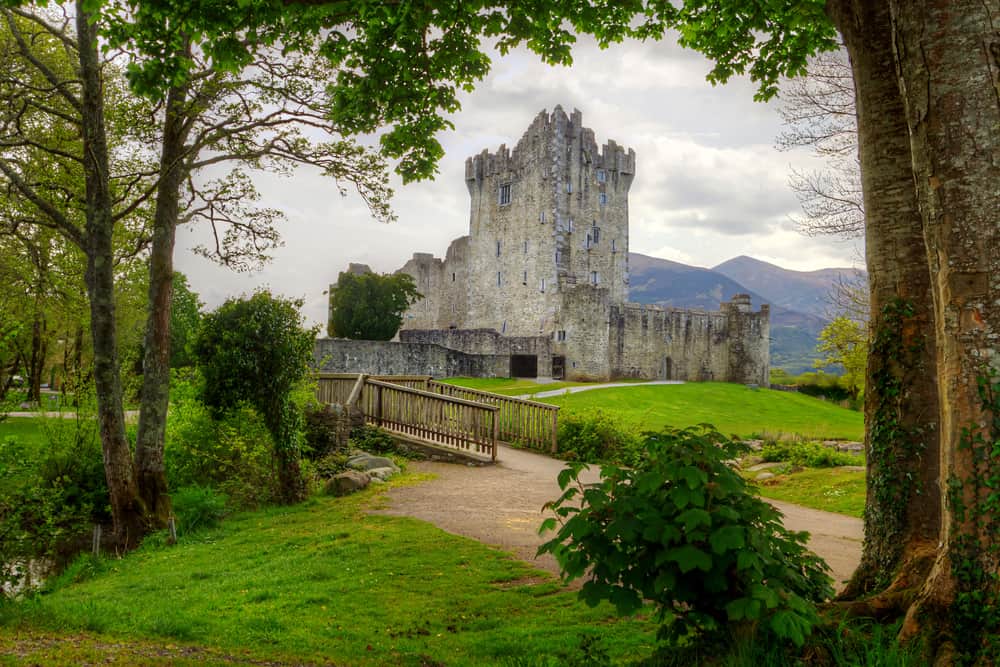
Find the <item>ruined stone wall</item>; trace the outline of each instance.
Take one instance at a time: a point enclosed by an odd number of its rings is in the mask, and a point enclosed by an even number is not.
[[[553,353],[565,357],[565,379],[574,380],[607,379],[611,373],[609,354],[609,314],[611,307],[609,290],[588,285],[579,285],[567,289],[557,318],[553,344]]]
[[[430,375],[436,378],[460,376],[487,377],[509,377],[510,365],[510,355],[478,355],[445,348],[438,345],[423,343],[407,343],[387,341],[368,341],[333,338],[320,338],[314,344],[314,362],[317,369],[328,372],[363,373],[378,375]]]
[[[451,330],[447,329],[439,330],[408,330],[400,332],[400,341],[406,343],[432,344],[474,355],[492,355],[510,358],[509,355],[527,355],[537,357],[538,375],[542,377],[551,376],[552,339],[547,336],[536,336],[514,337],[504,336],[491,329]]]
[[[749,311],[749,301],[744,305],[742,301],[723,304],[723,310],[712,312],[666,308],[637,304],[611,308],[610,331],[611,376],[691,381],[718,381],[752,383],[767,386],[769,367],[769,312],[765,305],[759,313]]]
[[[462,328],[468,325],[468,283],[470,275],[468,252],[469,246],[469,236],[454,239],[449,246],[444,261],[428,253],[416,253],[398,272],[406,273],[413,277],[418,291],[423,297],[411,306],[404,315],[401,329],[419,329]]]

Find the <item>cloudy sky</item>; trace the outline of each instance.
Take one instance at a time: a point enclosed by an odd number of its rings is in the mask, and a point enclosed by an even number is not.
[[[341,197],[332,183],[317,173],[301,170],[289,178],[257,177],[263,205],[283,210],[288,219],[280,226],[284,243],[261,273],[237,274],[190,253],[190,247],[206,240],[203,229],[181,231],[176,262],[209,307],[262,285],[287,296],[304,298],[307,319],[315,323],[325,322],[325,289],[351,261],[367,263],[377,272],[394,272],[416,251],[442,256],[451,239],[468,233],[469,205],[464,180],[464,159],[484,149],[515,144],[537,113],[561,104],[566,111],[581,109],[585,126],[593,128],[600,144],[612,139],[637,151],[637,172],[630,194],[630,250],[709,268],[742,253],[795,270],[856,265],[860,254],[856,245],[829,238],[809,238],[798,233],[792,220],[799,205],[786,184],[790,166],[807,169],[819,166],[808,153],[778,152],[772,145],[782,126],[774,104],[754,103],[752,83],[740,79],[714,88],[703,79],[710,66],[700,55],[680,49],[671,39],[657,43],[620,45],[603,51],[588,41],[581,41],[572,68],[551,68],[526,51],[495,58],[491,76],[463,98],[463,108],[451,118],[456,128],[440,137],[446,153],[435,181],[402,186],[396,178],[394,205],[399,221],[388,225],[373,221],[358,196]]]

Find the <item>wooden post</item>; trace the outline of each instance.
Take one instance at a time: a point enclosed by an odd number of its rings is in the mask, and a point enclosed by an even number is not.
[[[558,410],[552,410],[552,423],[551,446],[551,453],[556,454],[558,450],[557,433],[558,435]]]
[[[499,424],[499,423],[499,410],[491,412],[493,421],[492,428],[492,460],[495,462],[497,458]]]
[[[374,409],[375,413],[374,417],[377,427],[382,425],[382,385],[375,385],[376,390],[375,394]]]
[[[97,558],[100,554],[101,537],[102,529],[100,523],[94,525],[93,536],[93,542],[92,546],[93,556]]]

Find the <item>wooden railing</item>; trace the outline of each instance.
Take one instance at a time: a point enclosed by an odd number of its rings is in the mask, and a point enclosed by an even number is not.
[[[494,406],[499,409],[499,439],[504,442],[515,443],[538,449],[547,449],[553,453],[557,453],[558,406],[472,389],[430,380],[427,384],[428,391],[452,397]]]
[[[332,402],[359,407],[364,414],[367,422],[394,432],[442,445],[489,455],[491,459],[496,460],[499,428],[499,407],[397,384],[397,377],[412,385],[428,385],[429,376],[392,376],[390,382],[363,375],[323,373],[318,375],[317,400],[325,403]]]

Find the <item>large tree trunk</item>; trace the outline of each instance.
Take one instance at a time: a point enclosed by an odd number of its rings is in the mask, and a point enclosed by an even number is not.
[[[140,493],[155,523],[164,525],[171,511],[164,465],[164,444],[170,380],[170,326],[172,301],[173,255],[181,189],[186,173],[184,167],[186,132],[185,116],[186,88],[174,86],[168,92],[157,197],[154,219],[149,278],[149,308],[145,337],[140,414],[136,450],[136,464]]]
[[[39,304],[40,298],[36,293],[33,309],[31,348],[28,367],[28,387],[27,400],[41,407],[41,388],[45,359],[47,355],[47,347],[45,339],[46,324]]]
[[[859,147],[866,218],[866,248],[870,290],[870,352],[866,378],[865,411],[868,490],[865,515],[865,540],[861,564],[841,597],[849,599],[880,591],[864,613],[900,615],[925,576],[937,547],[941,488],[938,482],[937,394],[935,384],[925,378],[936,367],[929,273],[913,181],[908,130],[894,69],[889,9],[884,4],[841,1],[829,3],[829,10],[850,54],[855,83]]]
[[[940,390],[940,475],[952,488],[942,501],[941,549],[919,598],[907,616],[902,635],[913,636],[943,617],[951,621],[950,635],[961,653],[976,653],[1000,627],[997,580],[1000,537],[996,528],[1000,463],[991,449],[1000,438],[996,399],[981,395],[982,382],[1000,367],[1000,141],[1000,4],[995,0],[954,0],[943,4],[920,0],[895,1],[891,5],[897,70],[910,131],[913,168],[931,274],[938,360],[936,379]]]
[[[85,277],[91,309],[91,328],[94,350],[94,375],[105,471],[109,492],[116,544],[121,550],[134,547],[147,529],[142,503],[138,495],[131,454],[125,431],[115,318],[112,204],[108,179],[108,151],[104,127],[103,94],[96,30],[82,0],[76,0],[76,23],[79,45],[84,150],[83,157],[87,203],[86,242],[87,265]]]

